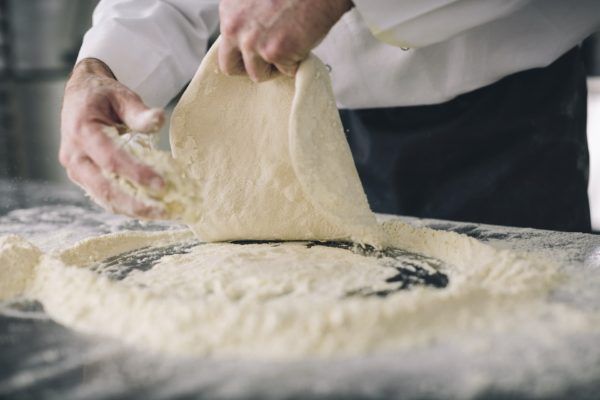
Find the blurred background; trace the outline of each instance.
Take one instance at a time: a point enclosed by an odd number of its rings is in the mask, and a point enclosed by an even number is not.
[[[60,136],[60,123],[59,118],[63,87],[75,60],[83,35],[91,23],[91,15],[98,0],[0,0],[0,178],[56,182],[68,184],[68,179],[57,159]],[[600,36],[596,35],[588,39],[584,44],[589,77],[589,103],[588,132],[591,160],[591,173],[589,189],[594,230],[600,231]],[[166,128],[161,134],[166,138]]]
[[[59,116],[64,84],[75,60],[83,35],[91,23],[91,14],[98,0],[0,0],[0,177],[67,182],[67,178],[57,160],[59,141]]]

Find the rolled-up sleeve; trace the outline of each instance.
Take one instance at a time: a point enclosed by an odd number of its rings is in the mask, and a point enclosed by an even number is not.
[[[423,47],[444,41],[476,27],[507,16],[531,2],[527,0],[377,0],[354,0],[354,4],[371,31],[379,40],[395,46],[406,47]]]
[[[193,76],[206,50],[208,39],[218,26],[218,1],[180,0],[102,0],[94,11],[92,28],[85,34],[78,58],[97,58],[109,66],[118,80],[136,92],[151,106],[164,106],[176,95]]]

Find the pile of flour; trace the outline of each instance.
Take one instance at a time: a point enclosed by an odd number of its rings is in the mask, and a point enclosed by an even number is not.
[[[500,332],[511,329],[519,319],[546,318],[557,313],[575,328],[593,324],[594,320],[546,302],[547,293],[562,279],[551,262],[493,247],[466,236],[454,233],[414,227],[398,221],[389,221],[379,225],[393,240],[396,247],[440,260],[441,270],[449,279],[445,288],[419,286],[397,291],[397,283],[385,281],[396,273],[384,256],[365,255],[359,248],[339,248],[295,242],[265,243],[196,243],[192,231],[144,232],[125,232],[90,238],[62,251],[44,254],[22,239],[7,236],[0,241],[0,264],[15,254],[31,262],[22,269],[3,270],[3,297],[23,296],[39,300],[48,314],[56,321],[83,332],[114,337],[141,348],[172,354],[285,359],[311,356],[322,357],[359,355],[428,344],[434,341],[461,335],[483,326]],[[119,279],[112,278],[98,269],[99,264],[116,256],[140,249],[155,248],[157,253],[170,245],[186,250],[159,257],[150,269],[134,269]],[[357,296],[352,293],[387,291],[387,296]]]

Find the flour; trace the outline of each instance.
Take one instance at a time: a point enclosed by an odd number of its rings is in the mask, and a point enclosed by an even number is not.
[[[42,253],[40,250],[20,237],[15,235],[0,236],[0,300],[9,299],[21,295],[27,288],[30,284],[34,276],[34,270]]]
[[[198,195],[199,191],[197,182],[189,178],[184,168],[167,152],[156,149],[153,136],[148,134],[130,133],[119,135],[117,129],[113,127],[105,127],[104,132],[122,149],[130,154],[135,158],[152,167],[156,172],[162,176],[166,186],[162,192],[154,192],[150,189],[117,174],[104,171],[105,176],[117,184],[120,189],[144,203],[155,207],[163,211],[166,219],[188,222],[198,221],[203,210],[201,206],[202,202]],[[99,204],[106,208],[110,209],[110,205],[106,205],[97,199],[93,199]]]
[[[460,234],[413,227],[398,221],[389,221],[381,225],[398,247],[436,259],[440,262],[422,266],[432,274],[437,269],[449,278],[445,287],[415,286],[399,291],[399,282],[388,281],[395,274],[394,257],[375,251],[314,245],[298,242],[236,244],[232,243],[196,243],[190,231],[152,233],[124,232],[87,239],[70,248],[43,257],[28,279],[29,284],[22,294],[40,301],[49,315],[58,322],[84,332],[114,337],[141,348],[173,354],[285,359],[311,356],[322,357],[361,355],[423,345],[442,338],[464,335],[476,327],[489,326],[500,331],[510,329],[518,318],[531,318],[557,312],[568,316],[572,327],[589,325],[589,320],[568,310],[560,310],[544,302],[548,292],[561,281],[552,262],[493,247]],[[165,246],[180,246],[181,251],[159,257],[150,269],[133,269],[117,280],[103,273],[99,263],[116,255],[138,249],[155,248],[158,255]],[[21,245],[36,254],[33,246]],[[140,260],[145,258],[134,254],[131,259]],[[388,293],[380,296],[367,294]]]
[[[18,354],[19,362],[10,364],[0,389],[4,394],[10,388],[42,394],[50,377],[54,381],[85,365],[86,379],[75,389],[92,397],[128,397],[126,386],[138,393],[142,385],[162,397],[181,397],[183,393],[201,393],[212,398],[262,398],[362,397],[429,398],[435,397],[472,398],[490,395],[490,391],[514,394],[521,397],[586,397],[577,393],[595,393],[600,373],[600,322],[581,324],[582,316],[592,322],[591,313],[600,314],[599,272],[600,265],[596,257],[600,240],[592,235],[497,227],[445,221],[422,220],[394,217],[415,226],[464,232],[485,242],[536,257],[540,252],[559,265],[559,271],[564,274],[548,293],[512,305],[514,313],[497,312],[497,319],[490,318],[468,330],[454,328],[426,343],[412,346],[407,345],[377,354],[335,358],[294,359],[288,362],[232,358],[200,357],[187,360],[149,351],[142,342],[133,347],[104,336],[82,334],[77,330],[48,321],[38,322],[39,318],[48,319],[41,306],[25,299],[0,302],[0,314],[10,333],[3,334],[6,354]],[[78,207],[63,203],[55,206],[34,207],[11,212],[0,217],[0,234],[20,234],[46,252],[69,248],[78,240],[128,229],[151,231],[173,229],[174,225],[159,222],[145,223],[93,209],[83,203]],[[138,260],[143,264],[154,254],[168,254],[156,245],[99,263],[73,260],[77,265],[92,265],[91,270],[114,279],[112,271],[125,271]],[[39,354],[46,351],[59,352],[62,360],[50,364],[40,361]],[[42,348],[32,345],[32,331],[36,332],[35,342],[47,344]],[[184,247],[194,235],[189,232],[181,241]],[[40,191],[35,185],[26,195],[33,196]],[[81,202],[78,191],[72,190],[72,196]],[[587,388],[573,394],[573,386]],[[574,246],[580,247],[578,255],[571,251]],[[559,250],[566,245],[568,256]],[[29,366],[21,369],[21,360]],[[278,385],[264,385],[275,381]]]

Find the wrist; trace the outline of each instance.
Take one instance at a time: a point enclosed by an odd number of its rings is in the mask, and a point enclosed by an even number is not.
[[[87,75],[93,75],[116,79],[110,68],[105,63],[98,59],[94,58],[84,58],[77,63],[73,69],[72,76]]]

